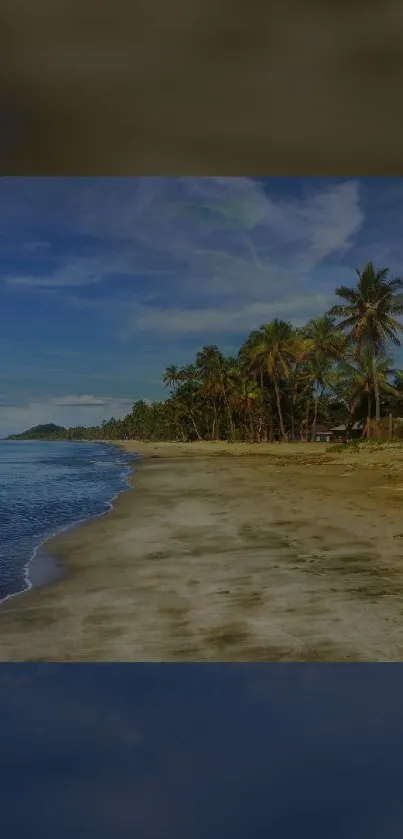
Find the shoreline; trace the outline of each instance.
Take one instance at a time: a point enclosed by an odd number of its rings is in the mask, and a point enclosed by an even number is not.
[[[49,536],[45,536],[42,541],[38,543],[32,552],[24,567],[24,577],[26,584],[26,588],[8,595],[0,601],[0,614],[3,605],[10,600],[27,594],[32,591],[52,584],[65,577],[68,573],[68,563],[64,562],[57,563],[47,549],[47,545],[76,529],[82,527],[101,516],[106,515],[113,510],[114,504],[121,494],[128,491],[132,488],[131,480],[134,470],[133,464],[139,459],[134,452],[129,454],[129,460],[127,464],[130,471],[126,479],[126,486],[105,502],[106,509],[82,519],[74,520]],[[98,445],[109,446],[114,445],[106,441],[95,441]],[[31,443],[31,440],[17,441]],[[42,442],[61,442],[51,440]],[[74,442],[92,442],[86,441],[73,441]],[[72,441],[60,441],[72,443]]]
[[[47,545],[57,540],[62,539],[65,535],[69,534],[78,528],[84,527],[91,522],[112,512],[116,502],[122,494],[129,491],[133,488],[132,479],[134,472],[134,462],[138,459],[133,452],[131,460],[128,464],[130,468],[130,472],[127,476],[126,487],[119,491],[110,499],[105,501],[106,509],[98,513],[95,513],[86,518],[74,521],[64,527],[58,532],[44,539],[36,548],[27,563],[25,569],[26,579],[30,587],[11,596],[17,597],[35,589],[50,585],[65,577],[69,573],[68,561],[57,562],[47,549]],[[32,580],[32,574],[35,564],[40,565],[34,571],[34,576],[41,578],[41,570],[45,565],[49,568],[49,572],[45,580],[35,583]],[[104,441],[95,441],[100,445],[109,445]],[[90,442],[88,441],[73,441],[76,442]],[[1,603],[6,601],[0,601],[0,609]]]
[[[27,588],[11,595],[0,602],[0,606],[10,598],[26,594],[32,590],[50,585],[65,577],[69,572],[68,557],[62,555],[58,564],[55,559],[46,549],[47,543],[52,543],[78,528],[84,527],[89,523],[101,516],[107,515],[113,511],[116,503],[121,495],[134,489],[132,478],[134,473],[134,463],[146,459],[173,457],[179,456],[184,457],[222,456],[229,455],[235,456],[249,454],[262,455],[261,444],[231,444],[228,449],[228,444],[220,441],[212,443],[214,450],[210,451],[210,441],[203,443],[206,448],[205,454],[200,449],[200,445],[196,448],[193,443],[175,443],[167,442],[155,443],[127,441],[122,440],[116,441],[100,440],[95,443],[105,446],[113,446],[131,455],[130,472],[127,479],[127,487],[114,495],[110,501],[105,502],[108,506],[106,510],[65,526],[61,531],[44,539],[36,548],[27,563],[25,569],[27,584]],[[42,567],[47,566],[49,570],[44,580]],[[86,440],[78,440],[72,442],[94,442]],[[320,443],[321,449],[317,454],[323,454],[323,447]],[[39,582],[34,582],[32,576],[39,578]],[[279,444],[267,444],[271,447]],[[312,444],[310,450],[312,454]]]
[[[140,467],[129,475],[130,485],[116,496],[112,508],[46,541],[46,552],[68,569],[66,575],[3,602],[0,611],[0,659],[24,661],[264,660],[281,661],[400,660],[403,655],[403,579],[401,517],[403,474],[403,451],[329,454],[323,443],[311,444],[139,443],[135,441],[98,441],[120,446]]]

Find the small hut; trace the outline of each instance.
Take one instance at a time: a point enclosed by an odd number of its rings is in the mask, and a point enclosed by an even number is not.
[[[332,431],[323,427],[317,427],[315,431],[315,439],[314,437],[315,442],[323,442],[327,443],[331,442],[332,438]]]
[[[330,430],[333,438],[341,438],[347,436],[351,439],[356,439],[361,437],[363,432],[364,426],[361,422],[357,421],[350,428],[345,424],[341,424],[335,427]]]

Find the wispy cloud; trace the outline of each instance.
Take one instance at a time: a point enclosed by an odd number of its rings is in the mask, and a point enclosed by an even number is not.
[[[86,394],[88,395],[68,395],[57,397],[53,397],[48,400],[50,405],[61,406],[80,406],[85,407],[96,406],[100,406],[123,403],[127,403],[127,400],[119,400],[115,398]]]
[[[100,282],[123,271],[126,272],[131,265],[126,255],[117,255],[112,257],[108,256],[96,257],[83,257],[71,260],[61,267],[44,274],[11,274],[5,277],[6,284],[14,286],[31,286],[41,288],[58,288],[78,286],[85,286]]]
[[[97,199],[97,186],[83,197],[82,211],[77,213],[76,225],[94,235],[122,239],[133,244],[137,242],[178,260],[189,269],[219,269],[222,274],[236,266],[245,272],[246,267],[264,270],[276,265],[276,258],[281,254],[282,265],[285,257],[292,267],[303,268],[310,269],[329,256],[346,250],[364,220],[359,201],[359,186],[357,181],[348,181],[317,189],[313,187],[305,197],[276,198],[271,196],[263,183],[251,178],[200,178],[160,179],[140,179],[129,192],[126,183],[122,193],[111,185],[101,204]],[[275,192],[276,184],[274,180],[271,186]],[[89,202],[93,212],[87,211]],[[223,260],[229,260],[225,268]],[[289,253],[284,254],[284,245]]]
[[[233,306],[228,309],[211,308],[201,309],[159,308],[137,307],[132,316],[133,320],[131,326],[132,330],[150,332],[157,331],[159,335],[177,337],[188,334],[196,334],[208,336],[212,333],[236,333],[245,332],[275,317],[292,318],[295,325],[302,325],[306,320],[328,308],[331,302],[331,297],[317,294],[299,298],[293,298],[287,301],[280,298],[272,302],[258,301],[238,307]]]
[[[15,285],[62,286],[89,285],[121,272],[159,277],[174,274],[173,282],[185,286],[187,292],[196,291],[196,281],[202,277],[204,293],[231,292],[247,287],[249,293],[263,290],[268,277],[279,276],[279,265],[290,272],[311,270],[330,255],[344,253],[364,220],[359,201],[359,186],[355,180],[311,191],[305,197],[273,198],[262,184],[251,178],[145,178],[134,180],[111,180],[111,185],[102,181],[87,185],[75,194],[74,211],[68,220],[70,233],[91,235],[98,239],[105,251],[96,257],[79,257],[43,276],[16,273],[5,278],[7,282]]]

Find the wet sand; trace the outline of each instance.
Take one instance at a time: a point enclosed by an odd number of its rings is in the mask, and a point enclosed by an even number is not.
[[[328,454],[323,444],[312,445],[142,444],[122,443],[123,448],[143,454],[134,472],[132,490],[120,495],[112,512],[46,543],[46,552],[66,566],[67,574],[48,585],[10,599],[0,609],[0,659],[24,661],[120,661],[221,660],[290,661],[401,660],[403,656],[403,449],[355,454]]]

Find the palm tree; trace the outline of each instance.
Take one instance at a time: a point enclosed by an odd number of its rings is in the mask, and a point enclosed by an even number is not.
[[[312,318],[300,331],[303,336],[311,343],[311,347],[315,352],[319,352],[333,360],[339,360],[346,354],[349,343],[349,339],[337,325],[335,317],[329,313]]]
[[[398,293],[403,287],[403,280],[399,278],[389,278],[389,269],[385,268],[376,272],[372,262],[368,262],[361,273],[357,268],[358,282],[355,288],[341,286],[336,289],[336,295],[347,302],[342,305],[336,305],[331,308],[329,314],[340,319],[339,327],[343,329],[347,328],[359,354],[363,345],[371,346],[372,360],[373,381],[376,409],[376,422],[380,421],[380,399],[376,363],[377,356],[385,350],[389,341],[400,347],[400,341],[397,336],[397,332],[403,329],[402,325],[394,316],[403,314],[403,295]]]
[[[188,419],[199,441],[203,439],[197,424],[197,419],[201,414],[201,385],[194,381],[184,381],[180,386],[177,391],[174,402],[176,407],[183,418]]]
[[[193,364],[188,364],[179,372],[179,380],[182,381],[193,382],[197,382],[200,378],[200,374],[195,365]]]
[[[222,396],[222,376],[225,360],[223,355],[216,345],[206,345],[196,354],[196,368],[203,382],[204,390],[206,395],[209,399],[213,412],[213,419],[211,431],[211,440],[219,439],[219,407]]]
[[[306,410],[309,410],[310,397],[312,393],[312,375],[311,366],[308,361],[311,350],[309,342],[305,340],[303,330],[296,328],[295,333],[294,353],[290,365],[290,371],[288,379],[283,390],[288,398],[290,412],[291,434],[291,441],[295,440],[296,413],[301,406],[304,396],[306,401]],[[302,438],[302,431],[300,427],[301,436]]]
[[[381,354],[374,358],[371,346],[367,345],[363,347],[359,358],[354,365],[344,361],[339,367],[338,372],[340,376],[340,381],[345,390],[349,395],[351,404],[354,410],[365,396],[367,405],[367,422],[363,433],[369,434],[372,411],[372,397],[375,392],[374,372],[378,391],[388,395],[397,396],[396,388],[387,379],[395,372],[392,366],[394,360]]]
[[[315,441],[319,405],[321,401],[326,388],[329,384],[329,378],[332,368],[332,360],[322,352],[318,350],[310,355],[309,363],[310,377],[314,384],[314,391],[313,395],[314,411],[311,429],[310,439]]]
[[[177,384],[181,381],[183,375],[181,370],[174,364],[166,368],[163,378],[163,382],[166,387],[170,387],[175,388]]]
[[[265,370],[274,386],[275,391],[280,430],[283,440],[287,439],[282,411],[280,385],[281,380],[287,380],[290,374],[290,364],[297,350],[296,335],[291,323],[275,319],[269,323],[262,325],[258,331],[252,332],[241,350],[242,357],[248,359],[247,365],[251,371],[259,372]]]
[[[252,408],[261,398],[261,391],[255,380],[251,380],[244,376],[238,370],[238,376],[234,375],[233,386],[229,396],[229,403],[238,411],[241,418],[246,421],[253,442],[254,436],[254,429],[252,413]]]
[[[314,399],[314,414],[311,429],[311,440],[315,440],[319,404],[329,381],[329,376],[334,362],[346,357],[350,340],[336,325],[335,317],[328,313],[311,319],[305,327],[301,330],[307,341],[310,352],[308,353],[310,374],[315,386]]]

